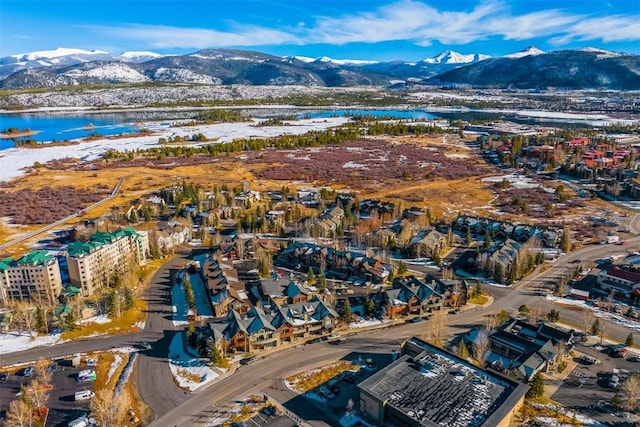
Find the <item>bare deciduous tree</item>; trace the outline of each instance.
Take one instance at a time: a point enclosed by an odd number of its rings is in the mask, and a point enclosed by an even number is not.
[[[33,419],[32,412],[32,408],[22,399],[18,399],[11,402],[9,406],[9,409],[6,414],[5,427],[29,427]]]
[[[442,310],[436,310],[429,320],[427,325],[428,329],[427,333],[425,338],[429,341],[435,346],[442,347],[443,343],[444,335],[444,329],[445,325],[444,320],[444,315]]]
[[[621,398],[623,407],[627,410],[632,412],[636,410],[640,405],[640,375],[636,374],[627,379],[622,385],[620,389],[620,398]]]
[[[46,385],[50,385],[53,373],[50,369],[51,363],[43,359],[39,359],[35,365],[36,378],[41,384]]]
[[[478,332],[476,337],[472,345],[474,358],[483,366],[486,361],[490,345],[489,336],[487,329],[481,328]]]
[[[101,389],[94,397],[91,402],[90,407],[92,415],[96,420],[98,425],[105,427],[116,427],[124,425],[126,421],[127,410],[130,405],[129,399],[127,393],[115,393],[114,390],[106,389]]]
[[[26,391],[25,398],[31,405],[33,408],[38,409],[45,407],[47,402],[49,398],[50,390],[47,386],[35,378],[31,383],[29,387]]]
[[[581,313],[581,317],[582,325],[583,329],[586,334],[589,334],[589,330],[590,331],[595,320],[595,316],[592,310],[591,310],[587,308],[583,308]]]

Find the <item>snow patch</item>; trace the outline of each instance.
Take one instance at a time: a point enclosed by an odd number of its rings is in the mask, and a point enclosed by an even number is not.
[[[56,345],[63,342],[60,334],[54,335],[47,335],[43,336],[31,335],[27,333],[0,333],[0,354],[6,354],[30,349],[36,347]]]
[[[180,387],[191,391],[195,391],[219,377],[218,373],[197,359],[188,354],[184,346],[183,333],[176,333],[171,342],[169,349],[169,366],[173,376]],[[186,377],[191,376],[199,378],[198,382]]]

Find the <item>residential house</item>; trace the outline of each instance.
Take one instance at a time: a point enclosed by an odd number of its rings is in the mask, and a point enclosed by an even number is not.
[[[545,372],[559,361],[561,352],[569,352],[573,345],[575,340],[573,332],[566,332],[542,323],[535,325],[519,320],[512,320],[498,330],[489,335],[490,347],[490,353],[486,360],[496,368],[507,370],[520,379],[528,381],[538,372]]]
[[[418,232],[416,236],[411,239],[410,244],[410,249],[418,258],[426,255],[433,257],[443,251],[448,246],[447,235],[444,234],[434,229],[429,229]]]
[[[393,284],[393,288],[382,291],[381,302],[385,314],[390,318],[396,318],[411,315],[421,315],[447,306],[454,307],[466,304],[468,285],[465,281],[439,279],[428,274],[423,281],[413,276],[397,278]]]

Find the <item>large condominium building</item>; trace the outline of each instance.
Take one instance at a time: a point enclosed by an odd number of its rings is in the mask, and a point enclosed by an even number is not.
[[[18,300],[28,300],[53,305],[60,294],[62,289],[62,281],[58,262],[56,258],[45,251],[34,251],[15,261],[11,258],[0,259],[0,302],[5,303]]]
[[[88,242],[75,242],[69,245],[67,259],[71,285],[78,287],[81,291],[83,296],[90,296],[99,288],[108,284],[114,274],[121,273],[145,260],[149,250],[148,235],[146,231],[136,231],[132,227],[110,233],[95,233]]]

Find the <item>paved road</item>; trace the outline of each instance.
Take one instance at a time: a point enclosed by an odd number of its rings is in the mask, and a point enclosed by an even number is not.
[[[397,327],[359,333],[358,335],[350,336],[347,343],[339,345],[322,342],[307,345],[302,348],[293,347],[274,353],[247,366],[242,366],[232,375],[225,378],[205,389],[195,393],[192,398],[154,421],[150,426],[161,427],[174,425],[181,426],[193,426],[206,423],[212,412],[218,407],[235,400],[246,397],[251,394],[261,394],[265,392],[274,397],[293,396],[290,392],[283,390],[282,379],[295,371],[301,371],[324,365],[328,362],[343,358],[355,358],[361,354],[369,354],[389,353],[409,337],[423,334],[426,328],[426,324],[407,324]],[[283,402],[288,409],[295,413],[305,412],[306,416],[312,416],[307,420],[315,426],[332,426],[336,423],[326,412],[313,410],[305,400],[295,398],[287,402]]]
[[[171,290],[172,276],[176,271],[187,259],[187,253],[179,254],[157,271],[145,295],[149,301],[148,314],[143,335],[145,340],[152,344],[151,350],[141,351],[136,371],[136,382],[140,396],[156,417],[168,412],[188,399],[188,395],[176,385],[169,368],[167,359],[169,346],[174,335],[178,329],[172,323],[172,313]]]

